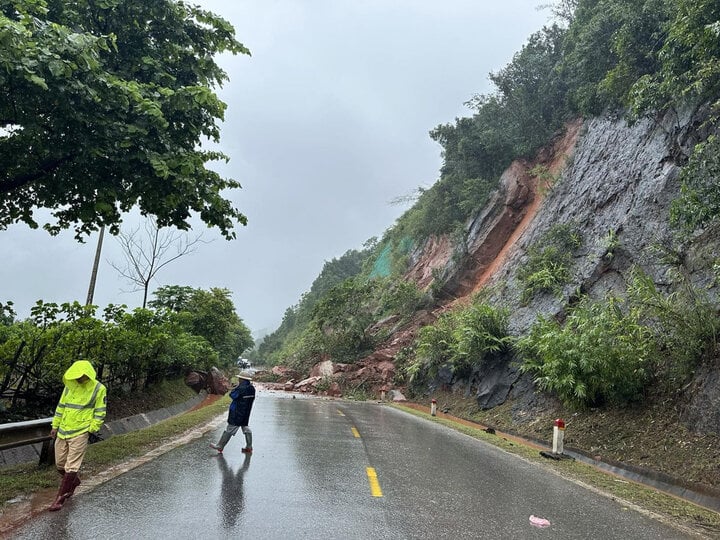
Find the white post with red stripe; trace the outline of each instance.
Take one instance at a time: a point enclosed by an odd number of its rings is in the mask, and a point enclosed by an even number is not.
[[[431,401],[431,407],[430,412],[431,416],[436,416],[437,407],[437,403],[436,399],[433,398]]]
[[[553,436],[553,450],[552,450],[554,454],[563,454],[563,444],[565,427],[565,423],[563,419],[559,418],[554,421]]]

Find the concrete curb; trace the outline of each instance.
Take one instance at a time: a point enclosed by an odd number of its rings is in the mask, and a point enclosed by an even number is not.
[[[184,402],[168,407],[105,423],[99,434],[105,439],[148,427],[168,418],[182,414],[203,401],[208,394],[202,390],[198,395]],[[33,462],[37,463],[39,460],[42,443],[34,444],[11,449],[0,452],[0,467],[8,467],[25,463]]]

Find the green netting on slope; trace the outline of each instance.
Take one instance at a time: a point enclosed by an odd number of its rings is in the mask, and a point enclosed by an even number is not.
[[[392,245],[388,243],[381,252],[375,262],[369,276],[370,278],[383,277],[389,276],[391,272],[391,261]]]
[[[385,277],[390,276],[392,272],[392,265],[394,248],[393,243],[388,243],[381,252],[375,262],[369,276],[370,278]],[[413,244],[412,240],[408,237],[404,237],[395,248],[396,256],[403,256],[409,253]]]

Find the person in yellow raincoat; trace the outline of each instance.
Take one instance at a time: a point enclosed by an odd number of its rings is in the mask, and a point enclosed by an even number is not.
[[[106,387],[96,379],[96,371],[88,360],[80,360],[73,363],[63,376],[64,388],[54,415],[50,435],[54,440],[56,466],[62,478],[56,498],[48,510],[58,511],[81,483],[78,473],[86,451],[90,434],[96,434],[102,426],[106,415]]]

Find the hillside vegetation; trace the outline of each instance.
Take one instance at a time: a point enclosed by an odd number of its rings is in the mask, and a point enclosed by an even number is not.
[[[466,397],[475,392],[483,409],[503,403],[481,401],[492,366],[523,375],[509,381],[516,398],[524,388],[526,401],[555,400],[571,411],[617,411],[683,400],[700,387],[699,374],[717,379],[720,356],[720,324],[718,292],[720,257],[715,239],[720,228],[720,141],[717,137],[720,102],[720,4],[707,0],[564,0],[554,5],[555,22],[534,33],[506,67],[490,76],[496,91],[468,100],[471,115],[434,128],[429,135],[442,146],[443,164],[436,184],[418,192],[416,201],[382,237],[327,263],[308,293],[287,311],[280,327],[257,347],[256,355],[271,363],[290,366],[304,373],[322,359],[351,364],[365,361],[374,350],[387,349],[421,312],[432,313],[434,322],[417,329],[412,339],[393,350],[394,386],[419,397],[439,388],[464,388]],[[613,179],[614,170],[601,170],[592,178],[580,177],[584,164],[610,162],[604,154],[578,156],[579,167],[557,172],[546,165],[548,154],[570,121],[583,120],[585,135],[608,138],[637,137],[666,144],[657,164],[668,184],[655,194],[643,193],[663,222],[652,222],[658,241],[645,240],[617,223],[599,233],[587,222],[569,219],[581,210],[572,183],[615,191],[601,204],[608,205],[641,184],[637,177]],[[514,163],[534,180],[535,195],[549,200],[540,207],[541,220],[514,246],[516,253],[498,280],[460,302],[461,289],[449,278],[458,270],[480,262],[469,250],[473,227],[507,189],[505,177]],[[449,238],[453,255],[441,266],[435,266],[429,286],[408,279],[434,239]],[[720,425],[693,423],[692,430],[719,434]],[[643,214],[647,209],[624,207],[622,215]],[[578,269],[592,257],[593,271]],[[599,292],[601,278],[612,284]]]

